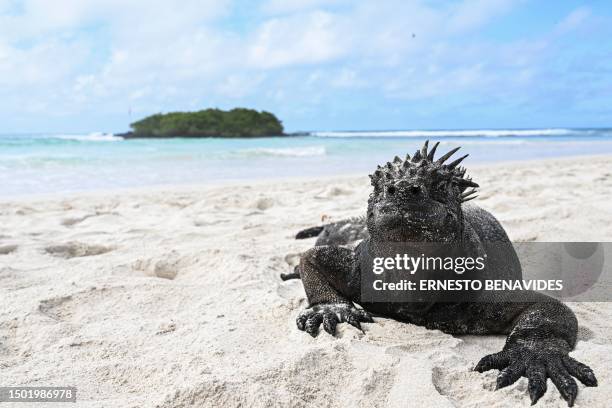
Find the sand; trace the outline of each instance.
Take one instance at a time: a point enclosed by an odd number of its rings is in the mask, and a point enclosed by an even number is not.
[[[284,181],[210,187],[157,188],[143,191],[78,194],[67,197],[0,201],[0,385],[76,385],[80,407],[292,406],[529,407],[526,378],[501,391],[494,391],[496,371],[481,374],[470,371],[481,356],[502,349],[504,336],[453,336],[382,318],[365,326],[365,334],[341,324],[337,339],[322,333],[316,340],[295,328],[295,316],[306,304],[301,281],[280,282],[278,274],[289,271],[298,253],[309,248],[314,240],[296,241],[292,238],[299,229],[319,224],[323,216],[336,220],[363,213],[370,186],[367,177],[342,177],[317,180]],[[471,173],[483,188],[476,203],[494,212],[514,240],[612,240],[612,156],[473,167]],[[576,407],[605,407],[612,398],[612,307],[607,303],[571,303],[580,321],[579,341],[572,355],[594,368],[601,386],[595,388],[580,387]],[[550,380],[549,390],[538,406],[566,407]]]

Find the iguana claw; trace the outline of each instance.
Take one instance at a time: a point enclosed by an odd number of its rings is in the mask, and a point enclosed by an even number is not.
[[[578,387],[573,377],[578,378],[585,386],[597,386],[597,380],[592,370],[587,366],[572,358],[568,354],[570,348],[560,340],[549,339],[525,341],[506,346],[503,351],[483,357],[475,367],[475,371],[482,372],[492,369],[500,370],[497,379],[496,390],[512,384],[523,376],[528,378],[528,391],[533,406],[543,396],[547,389],[547,378],[550,378],[562,396],[567,402],[569,407],[573,406],[578,393]]]
[[[346,322],[363,332],[360,323],[372,323],[373,320],[369,313],[346,303],[331,303],[315,305],[304,310],[297,317],[296,322],[298,329],[306,332],[315,338],[318,334],[321,323],[325,331],[334,336],[336,332],[336,327],[338,323]]]

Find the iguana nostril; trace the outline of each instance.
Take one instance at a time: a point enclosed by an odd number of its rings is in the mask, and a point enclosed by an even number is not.
[[[420,186],[416,185],[412,185],[414,186],[410,186],[408,190],[410,194],[415,196],[420,194],[421,193],[421,189]]]

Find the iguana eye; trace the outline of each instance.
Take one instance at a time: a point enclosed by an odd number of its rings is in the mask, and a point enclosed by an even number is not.
[[[396,187],[394,186],[389,186],[387,189],[387,193],[390,195],[394,195],[396,191]]]

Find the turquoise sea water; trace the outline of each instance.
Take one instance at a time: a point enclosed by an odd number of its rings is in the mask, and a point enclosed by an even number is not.
[[[466,164],[599,154],[612,154],[612,129],[535,129],[529,130],[386,131],[382,132],[313,132],[309,136],[250,139],[151,139],[125,140],[111,135],[5,134],[0,136],[0,197],[174,184],[217,183],[232,180],[256,180],[294,177],[311,177],[360,173],[368,174],[379,164],[391,159],[396,155],[412,154],[427,139],[441,142],[440,153],[461,144],[463,152],[471,154]]]

